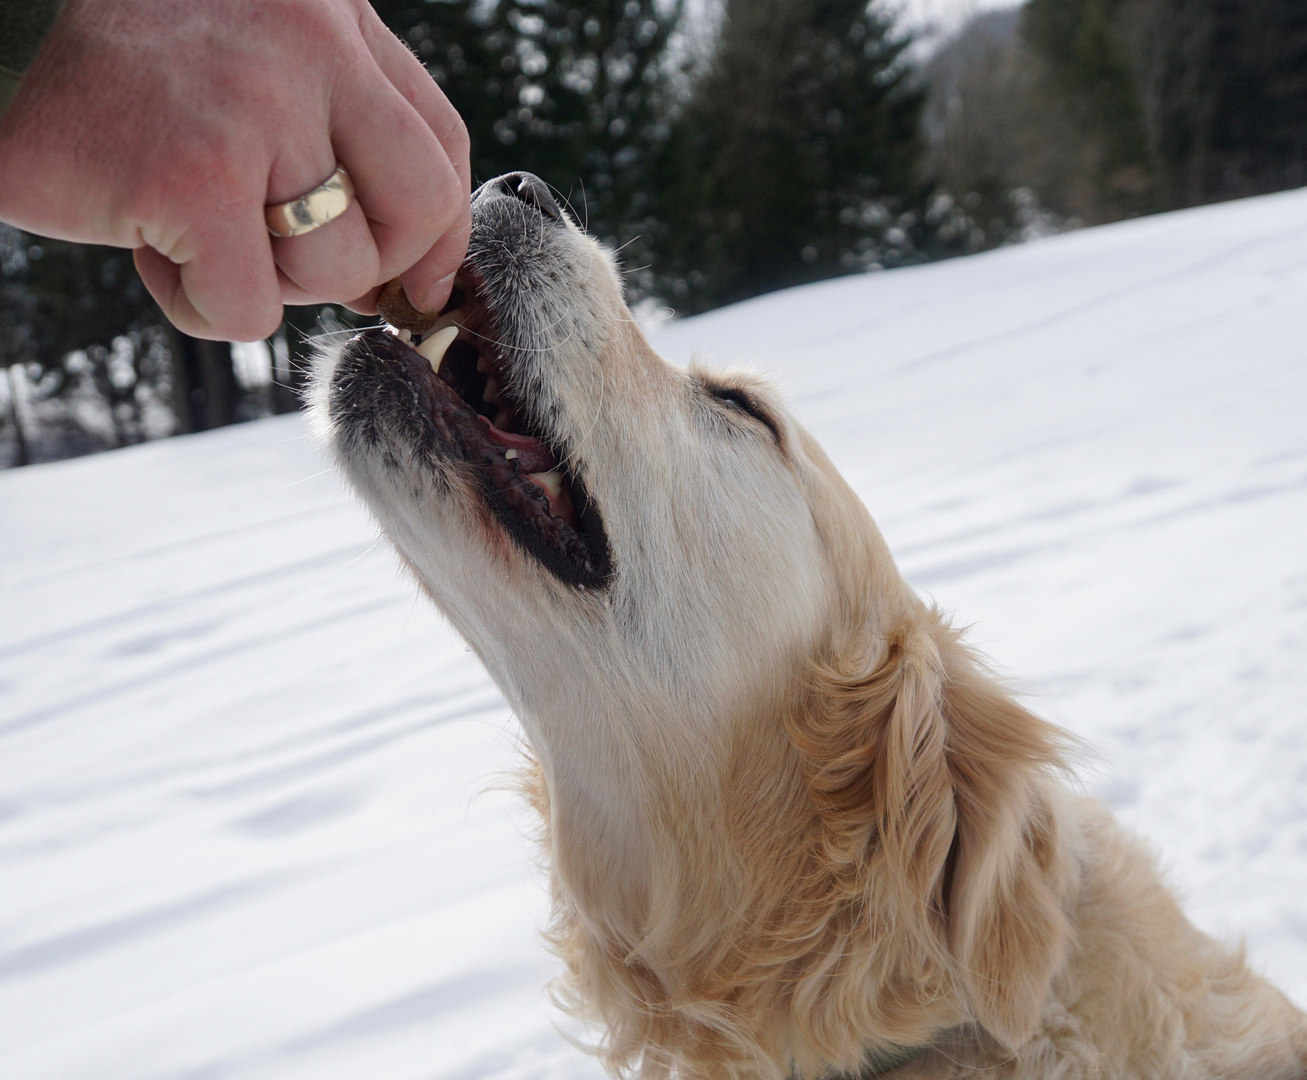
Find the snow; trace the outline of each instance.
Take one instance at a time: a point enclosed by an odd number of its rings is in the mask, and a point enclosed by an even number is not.
[[[490,681],[409,583],[293,416],[0,475],[0,1074],[28,1080],[149,1080],[597,1078],[599,1066],[568,1043],[542,988],[557,968],[536,937],[546,909],[526,812],[510,789],[519,731]],[[1040,710],[1087,741],[1083,782],[1153,843],[1198,924],[1228,939],[1245,934],[1253,963],[1307,1004],[1307,194],[1307,190],[1067,235],[970,259],[810,286],[660,328],[654,344],[679,363],[695,352],[771,371],[873,511],[911,582],[951,612]]]

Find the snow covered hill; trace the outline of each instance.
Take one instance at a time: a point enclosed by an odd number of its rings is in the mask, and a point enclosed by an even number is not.
[[[513,763],[518,730],[489,680],[400,573],[293,417],[0,475],[0,1075],[25,1080],[586,1078],[600,1070],[563,1039],[542,989],[555,967],[535,938],[544,900],[530,857],[530,819],[499,781]],[[1197,922],[1221,936],[1246,935],[1252,960],[1307,1005],[1307,190],[1065,236],[981,257],[798,289],[660,329],[655,344],[678,362],[695,352],[772,371],[877,517],[910,580],[950,610],[1046,715],[1082,735],[1095,752],[1083,780],[1155,843]]]

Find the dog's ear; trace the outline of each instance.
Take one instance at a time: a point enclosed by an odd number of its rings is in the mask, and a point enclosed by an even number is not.
[[[890,636],[862,641],[827,658],[815,671],[810,707],[791,724],[790,735],[804,760],[810,790],[824,824],[826,856],[835,872],[866,866],[870,903],[888,904],[903,946],[951,975],[975,1019],[1006,1046],[1018,1047],[1032,1032],[1067,940],[1062,881],[1063,865],[1045,776],[1060,761],[1057,731],[1019,706],[931,610],[905,619]]]

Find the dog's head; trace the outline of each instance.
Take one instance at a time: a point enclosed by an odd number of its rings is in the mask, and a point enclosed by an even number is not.
[[[653,712],[705,726],[739,708],[742,687],[765,694],[800,656],[810,655],[839,597],[832,570],[847,543],[866,546],[871,527],[815,516],[814,506],[857,507],[823,454],[764,381],[744,374],[718,375],[675,367],[653,352],[627,310],[613,258],[563,214],[536,178],[513,173],[485,185],[474,195],[472,243],[450,309],[427,341],[448,323],[458,332],[434,371],[418,342],[378,328],[360,333],[322,366],[316,392],[316,417],[341,465],[424,588],[472,644],[526,720],[558,727],[594,717],[595,683],[619,683],[628,702],[634,689]]]
[[[422,341],[381,329],[366,330],[323,360],[315,387],[315,421],[347,475],[425,590],[469,641],[520,715],[545,774],[555,866],[590,935],[606,936],[632,980],[636,955],[652,971],[678,948],[701,958],[674,976],[627,988],[630,1001],[683,993],[700,1026],[712,1027],[697,978],[722,979],[721,958],[775,972],[778,999],[818,994],[806,1007],[860,1020],[830,1026],[814,1061],[848,1059],[863,1038],[912,1039],[970,1015],[1011,1043],[1031,1024],[1062,936],[1051,819],[1036,776],[1056,755],[1046,729],[1006,697],[902,580],[865,508],[764,380],[676,367],[656,355],[629,314],[612,257],[571,222],[535,177],[513,173],[484,185],[474,196],[472,244],[450,309]],[[723,946],[724,919],[739,916],[755,932],[772,921],[782,954]],[[875,918],[890,938],[831,937],[854,916],[834,914],[836,901]],[[786,1061],[804,1058],[782,1024],[770,1031]],[[659,1040],[647,1024],[628,1040],[630,1054]],[[909,986],[920,982],[925,1007],[908,1017]]]

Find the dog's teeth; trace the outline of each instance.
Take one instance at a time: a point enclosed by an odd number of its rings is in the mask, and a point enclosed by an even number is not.
[[[426,332],[429,334],[446,328],[459,322],[463,316],[464,308],[462,306],[442,315],[432,327]]]
[[[513,460],[518,459],[519,453],[516,449],[510,448],[505,451],[505,458],[508,460]]]
[[[412,339],[412,332],[407,329],[402,329],[398,331],[398,336],[401,341],[405,343],[411,343]]]
[[[562,477],[560,472],[551,470],[544,472],[530,474],[531,480],[543,488],[551,498],[558,498],[562,491]]]
[[[434,333],[425,338],[417,347],[417,351],[430,363],[433,371],[438,371],[441,362],[447,350],[457,336],[457,327],[450,326]]]

